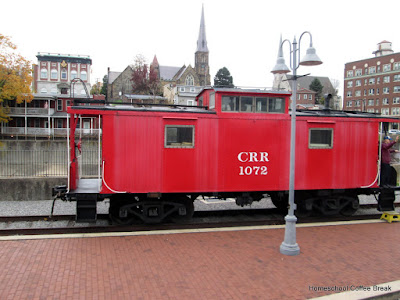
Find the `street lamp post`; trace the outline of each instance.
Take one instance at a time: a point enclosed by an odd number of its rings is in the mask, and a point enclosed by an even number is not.
[[[292,81],[292,92],[291,115],[290,156],[289,187],[289,205],[288,214],[285,218],[285,236],[280,248],[280,252],[285,255],[297,255],[301,252],[299,246],[296,242],[296,223],[297,219],[294,213],[296,206],[294,199],[295,173],[295,157],[296,135],[296,111],[297,89],[297,70],[300,65],[310,66],[322,64],[322,62],[316,54],[315,48],[312,45],[312,36],[310,32],[306,31],[301,34],[299,41],[299,48],[295,36],[292,45],[286,38],[282,43],[282,37],[280,40],[277,62],[275,66],[271,72],[275,74],[282,74],[290,72],[290,70],[286,65],[283,56],[283,51],[282,47],[285,42],[288,42],[290,46],[290,66],[293,72]],[[310,47],[307,49],[305,57],[298,63],[300,56],[300,43],[302,38],[305,33],[309,34],[310,38]]]

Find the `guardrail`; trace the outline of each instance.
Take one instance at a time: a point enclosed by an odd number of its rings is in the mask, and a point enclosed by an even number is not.
[[[65,149],[45,150],[20,150],[0,149],[0,177],[6,178],[35,177],[67,177],[68,159],[68,155],[66,147]],[[80,159],[81,177],[98,177],[98,150],[95,149],[83,150]]]
[[[16,135],[35,136],[46,137],[50,136],[63,137],[67,137],[68,128],[42,128],[26,127],[28,128],[22,127],[4,127],[0,129],[0,133],[7,135]],[[100,130],[101,135],[101,129],[76,129],[76,134],[81,134],[84,136],[98,136]]]

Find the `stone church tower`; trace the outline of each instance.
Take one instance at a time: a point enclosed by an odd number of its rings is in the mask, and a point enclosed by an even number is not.
[[[209,70],[209,52],[207,44],[205,25],[204,16],[204,7],[203,5],[202,10],[200,26],[199,34],[197,42],[197,48],[195,54],[195,70],[198,77],[200,81],[200,85],[203,86],[211,85]]]

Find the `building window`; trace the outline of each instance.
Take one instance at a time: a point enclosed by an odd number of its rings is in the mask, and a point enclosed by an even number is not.
[[[400,74],[395,74],[397,75],[394,75],[393,81],[400,81]]]
[[[63,109],[63,100],[61,99],[57,99],[57,111],[62,111]]]
[[[72,80],[76,78],[77,78],[77,71],[76,70],[72,70],[70,76],[71,76],[71,80]]]
[[[387,72],[391,70],[391,64],[387,64],[383,65],[383,72]]]
[[[190,90],[190,92],[194,93],[196,90],[194,87],[191,87]]]
[[[361,76],[362,74],[362,69],[357,69],[355,72],[355,76]]]
[[[349,88],[353,87],[353,81],[348,81],[347,84],[348,89]]]
[[[359,86],[361,86],[361,80],[356,80],[356,84],[355,82],[356,87]]]
[[[331,128],[313,128],[309,129],[309,148],[312,149],[332,149],[333,145],[333,129]]]
[[[376,72],[376,68],[374,65],[373,67],[369,67],[369,74],[375,74]]]
[[[384,87],[383,90],[383,94],[389,94],[390,90],[389,87]]]
[[[42,88],[40,91],[41,94],[46,94],[47,93],[47,89],[46,88]]]
[[[57,128],[63,128],[63,120],[61,119],[57,119],[57,123],[56,124]]]
[[[382,100],[382,104],[385,105],[389,105],[389,99],[387,98],[383,98]]]
[[[192,86],[194,85],[194,77],[190,74],[188,75],[187,76],[185,80],[185,85]]]
[[[399,115],[400,113],[400,108],[398,107],[394,107],[396,108],[392,108],[392,115]]]
[[[195,101],[193,100],[187,100],[187,105],[192,106],[196,105],[195,104]]]
[[[56,69],[52,69],[51,72],[51,79],[58,79],[58,71]]]
[[[307,100],[308,97],[307,94],[304,94],[303,97],[304,100]]]
[[[165,148],[194,148],[194,125],[165,125]]]
[[[393,104],[400,104],[400,97],[394,97],[393,100]]]
[[[375,84],[375,78],[370,78],[369,81],[370,86],[371,84]]]
[[[312,94],[309,94],[308,96],[308,100],[312,100]]]
[[[352,91],[347,91],[347,97],[352,97]]]
[[[67,71],[64,67],[61,72],[61,79],[66,80],[67,80]]]
[[[40,75],[41,79],[47,79],[48,74],[47,69],[43,69],[45,68],[41,69],[41,77]]]
[[[352,107],[352,101],[347,101],[346,106],[347,107]]]
[[[348,70],[347,73],[347,77],[353,77],[353,70]]]
[[[375,91],[373,88],[371,89],[369,89],[369,95],[374,95]]]
[[[84,81],[88,80],[87,79],[87,72],[85,71],[81,71],[81,73],[80,78]]]
[[[374,106],[374,100],[373,99],[371,100],[372,99],[368,100],[368,106]]]
[[[394,92],[396,93],[400,92],[400,86],[394,86]]]
[[[389,108],[382,108],[381,110],[381,114],[384,115],[389,115]]]
[[[184,87],[180,87],[179,90],[181,92],[185,92],[185,88]]]
[[[361,90],[357,90],[356,92],[355,90],[355,95],[356,97],[360,97],[361,95]]]
[[[395,62],[393,65],[393,70],[400,70],[400,62]]]

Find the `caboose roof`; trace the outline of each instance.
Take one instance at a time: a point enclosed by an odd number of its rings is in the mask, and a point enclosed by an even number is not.
[[[374,113],[355,111],[328,110],[301,110],[297,109],[296,112],[296,116],[305,116],[307,117],[312,116],[328,118],[331,117],[357,118],[366,118],[379,119],[384,122],[400,122],[399,118]],[[291,113],[291,111],[288,112]]]
[[[255,88],[232,88],[214,87],[206,87],[202,92],[206,91],[213,90],[216,92],[221,92],[240,93],[257,93],[264,94],[268,93],[269,94],[273,93],[274,94],[291,95],[291,93],[287,91],[281,91],[265,89]]]

